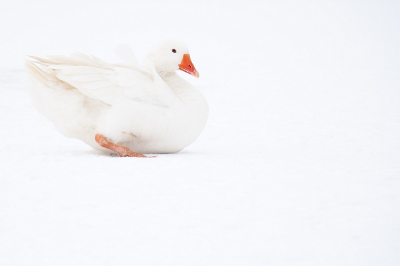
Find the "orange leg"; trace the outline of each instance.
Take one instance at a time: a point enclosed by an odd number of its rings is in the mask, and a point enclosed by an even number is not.
[[[133,152],[128,148],[120,145],[115,144],[107,140],[103,135],[97,134],[96,133],[95,138],[96,142],[101,146],[110,150],[114,151],[118,156],[123,157],[133,157],[152,158],[156,156],[146,156],[142,154]]]

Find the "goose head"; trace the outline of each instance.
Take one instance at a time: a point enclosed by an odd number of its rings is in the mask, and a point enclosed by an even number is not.
[[[199,74],[191,61],[189,51],[186,45],[179,41],[174,39],[167,39],[155,45],[147,54],[147,57],[154,63],[154,67],[160,75],[167,75],[172,72],[179,69],[185,72],[198,78]]]

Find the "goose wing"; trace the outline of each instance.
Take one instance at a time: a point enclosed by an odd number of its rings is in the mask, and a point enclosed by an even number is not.
[[[153,64],[150,60],[145,60],[145,66],[141,66],[137,61],[132,53],[124,63],[116,64],[110,64],[94,56],[90,56],[82,53],[75,53],[69,56],[49,56],[49,60],[37,57],[31,57],[44,67],[46,72],[62,81],[71,85],[77,89],[83,94],[93,99],[112,105],[120,98],[124,97],[140,103],[154,105],[162,107],[168,107],[176,103],[177,97],[165,82],[161,78],[156,71]]]

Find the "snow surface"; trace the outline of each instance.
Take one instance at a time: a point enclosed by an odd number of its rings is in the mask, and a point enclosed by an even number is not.
[[[354,265],[400,265],[400,1],[76,1],[39,1],[0,1],[0,137],[0,265]],[[211,105],[209,122],[198,140],[178,154],[160,155],[154,159],[120,158],[99,153],[80,141],[63,137],[54,126],[34,109],[26,93],[29,85],[23,67],[24,55],[68,54],[75,51],[87,52],[109,61],[116,61],[113,50],[119,43],[129,43],[140,59],[153,44],[168,36],[179,38],[189,46],[193,62],[200,73],[199,80],[182,73],[191,82],[201,89]]]

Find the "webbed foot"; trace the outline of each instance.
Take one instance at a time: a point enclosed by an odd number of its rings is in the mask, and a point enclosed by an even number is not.
[[[118,156],[123,157],[134,157],[149,158],[153,158],[157,156],[146,156],[142,154],[133,152],[129,148],[111,142],[107,140],[104,136],[100,134],[96,134],[95,136],[95,140],[99,145],[112,151],[116,153]]]

